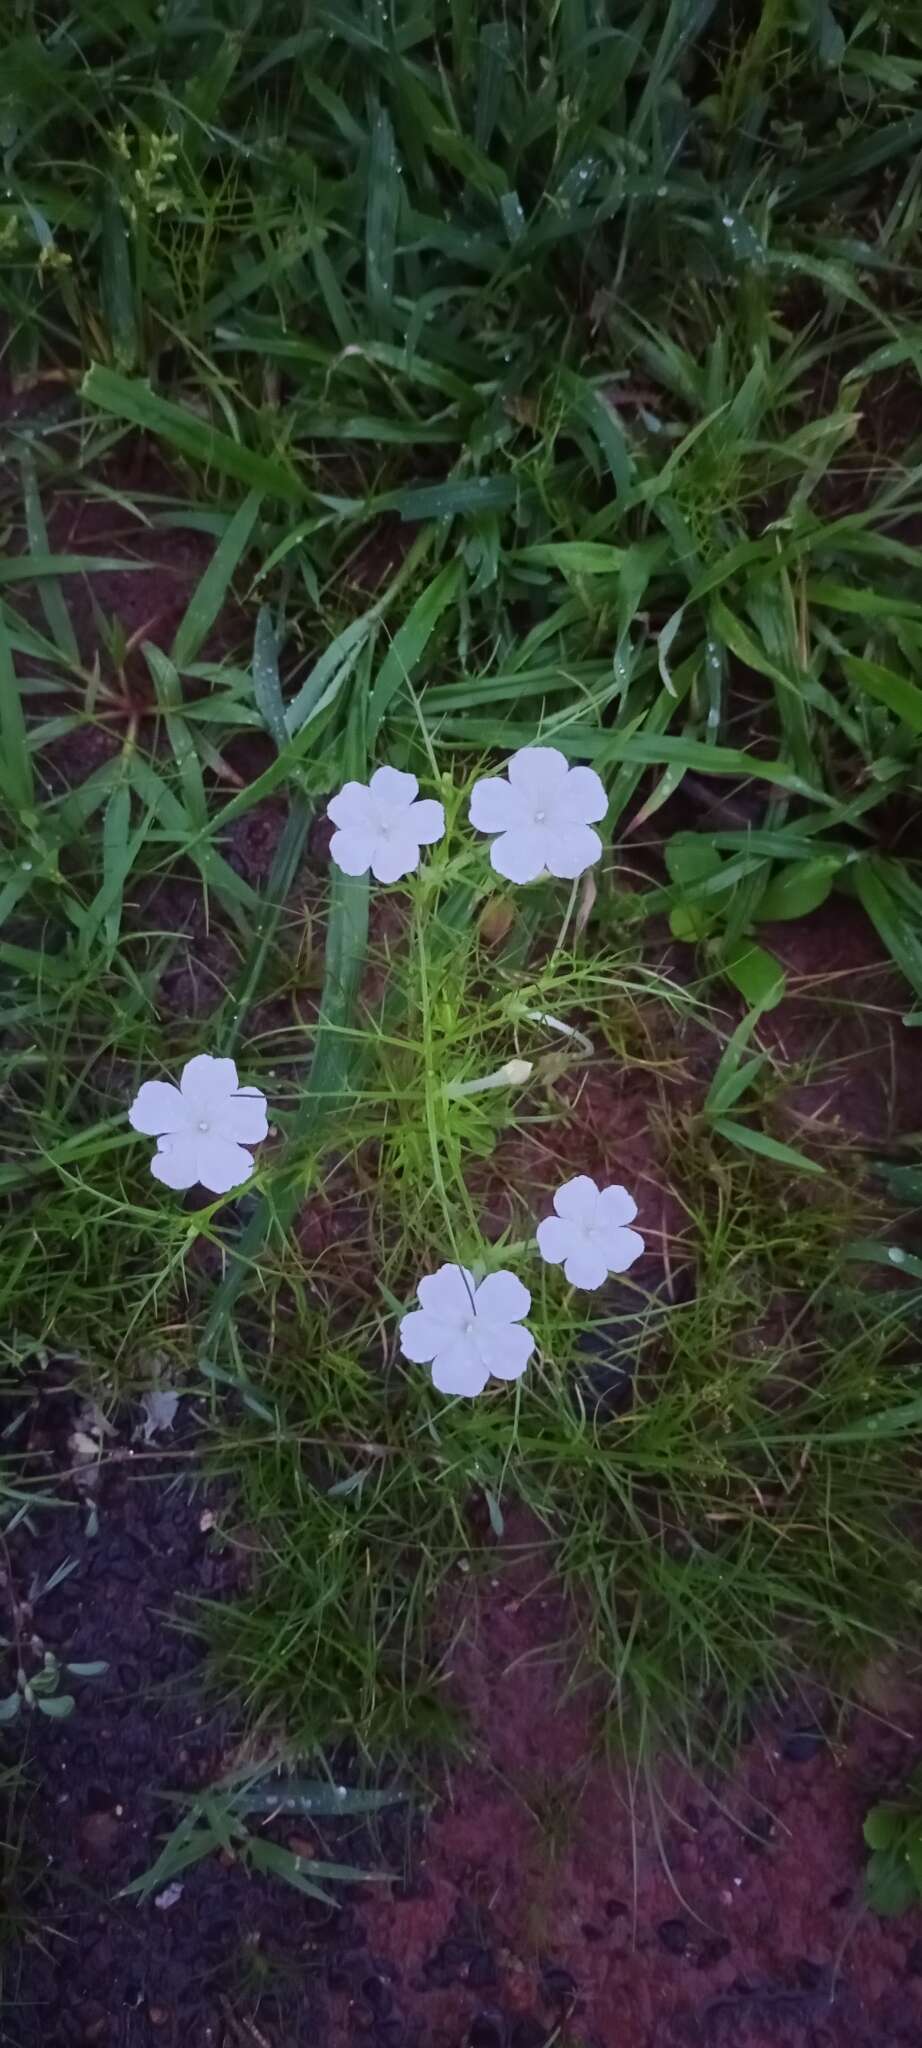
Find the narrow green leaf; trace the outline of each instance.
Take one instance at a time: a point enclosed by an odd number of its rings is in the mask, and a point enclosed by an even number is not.
[[[139,351],[130,240],[124,212],[113,180],[106,179],[102,206],[100,279],[102,308],[116,365],[120,371],[130,371],[136,367]]]
[[[285,725],[289,739],[294,739],[301,731],[339,692],[354,670],[380,615],[374,608],[349,624],[323,652],[285,713]]]
[[[256,622],[252,668],[253,695],[264,724],[280,752],[287,746],[289,737],[279,675],[278,660],[278,649],[272,616],[268,606],[260,606]]]
[[[129,378],[95,363],[82,379],[81,392],[86,402],[159,438],[204,469],[235,478],[254,490],[285,500],[298,499],[305,495],[300,482],[281,460],[265,457],[232,439],[184,407],[156,395],[147,381]]]
[[[857,657],[844,657],[843,667],[849,680],[857,687],[883,704],[905,723],[915,733],[922,734],[922,690],[910,680],[876,663]]]
[[[859,900],[890,954],[916,992],[922,995],[922,939],[918,925],[912,922],[890,886],[886,864],[870,856],[854,863],[852,871]]]
[[[714,1130],[730,1142],[756,1153],[781,1166],[815,1175],[822,1175],[825,1169],[818,1163],[797,1150],[771,1138],[758,1129],[727,1118],[717,1118],[713,1126]]]
[[[19,810],[27,809],[34,799],[34,780],[20,693],[4,622],[0,615],[0,788]]]
[[[369,741],[373,741],[395,695],[409,681],[424,652],[433,631],[444,611],[455,599],[463,572],[461,562],[454,561],[442,568],[415,602],[408,616],[396,633],[382,663],[371,693],[368,716]]]
[[[400,202],[400,183],[396,148],[392,124],[386,111],[379,106],[374,114],[367,172],[366,253],[366,280],[369,305],[379,333],[390,331],[392,324],[395,272],[396,231]]]
[[[516,550],[511,557],[514,562],[525,565],[546,566],[559,569],[566,574],[589,575],[613,575],[618,573],[624,561],[624,550],[611,545],[589,541],[571,541],[567,542],[535,544]]]
[[[135,559],[30,552],[25,555],[13,557],[0,562],[0,584],[7,585],[22,582],[29,584],[44,579],[76,574],[84,575],[126,573],[137,573],[140,563]],[[56,647],[51,652],[61,652]]]
[[[232,518],[193,595],[176,633],[171,651],[173,661],[179,669],[187,668],[196,658],[226,599],[231,580],[250,541],[262,501],[262,492],[255,490],[249,493]]]
[[[75,666],[79,665],[79,652],[76,637],[59,582],[52,576],[41,578],[38,585],[39,597],[53,641],[64,659]],[[48,557],[48,539],[32,455],[27,450],[21,462],[28,543],[31,556],[40,560]]]

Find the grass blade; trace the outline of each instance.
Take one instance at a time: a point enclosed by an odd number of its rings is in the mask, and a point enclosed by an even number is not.
[[[442,614],[455,598],[462,575],[462,565],[456,561],[444,567],[415,602],[407,618],[395,634],[378,674],[371,695],[368,716],[369,740],[374,739],[395,695],[409,681]]]
[[[38,586],[40,600],[53,641],[64,659],[75,667],[79,665],[79,651],[75,634],[59,582],[53,576],[41,579]],[[22,459],[22,472],[27,532],[30,554],[40,560],[49,555],[47,534],[32,456],[27,452]]]
[[[187,408],[156,395],[147,381],[129,378],[95,363],[85,376],[80,390],[85,400],[102,411],[159,438],[205,470],[235,478],[254,490],[285,501],[303,498],[305,494],[296,476],[280,461],[265,457],[208,424]]]
[[[24,810],[30,806],[34,797],[34,778],[20,693],[4,622],[0,616],[0,786],[17,809]]]
[[[289,737],[279,675],[277,642],[271,612],[267,606],[261,606],[256,622],[252,668],[253,695],[264,724],[280,752],[287,746]]]
[[[768,1136],[757,1128],[723,1117],[714,1119],[713,1129],[730,1142],[760,1155],[783,1167],[818,1176],[824,1175],[824,1167],[797,1150]]]
[[[237,510],[194,592],[174,639],[171,655],[177,668],[182,669],[195,660],[225,601],[232,578],[249,543],[262,501],[262,492],[252,490]]]

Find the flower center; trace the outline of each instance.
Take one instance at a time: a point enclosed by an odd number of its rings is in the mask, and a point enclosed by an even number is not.
[[[209,1133],[211,1126],[209,1120],[205,1119],[200,1119],[198,1122],[197,1127],[200,1133],[205,1134]]]

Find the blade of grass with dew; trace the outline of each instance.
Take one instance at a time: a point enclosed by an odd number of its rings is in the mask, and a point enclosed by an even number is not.
[[[288,746],[289,737],[279,674],[278,647],[271,611],[264,604],[258,611],[255,629],[252,664],[252,683],[253,697],[265,727],[280,753]]]

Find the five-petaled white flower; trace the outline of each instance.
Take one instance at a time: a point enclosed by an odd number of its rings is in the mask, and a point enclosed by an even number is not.
[[[489,850],[493,870],[514,883],[530,883],[546,871],[558,878],[575,879],[600,858],[603,843],[592,825],[604,817],[609,802],[597,772],[585,766],[569,767],[566,757],[556,747],[523,747],[507,761],[507,778],[491,777],[479,780],[472,789],[469,813],[472,824],[481,831],[498,834]]]
[[[542,1257],[548,1264],[563,1264],[567,1281],[583,1289],[598,1289],[610,1274],[625,1272],[646,1249],[642,1235],[626,1227],[637,1216],[637,1204],[622,1185],[611,1185],[600,1190],[595,1180],[582,1174],[564,1184],[554,1196],[555,1215],[542,1221],[537,1228],[537,1244]]]
[[[456,1264],[447,1263],[419,1282],[417,1293],[421,1308],[404,1316],[399,1327],[403,1356],[415,1363],[432,1363],[432,1382],[442,1393],[473,1397],[482,1392],[490,1375],[511,1381],[523,1374],[534,1348],[534,1338],[520,1323],[532,1304],[528,1289],[507,1269],[492,1273],[476,1286],[471,1272]]]
[[[153,1176],[173,1189],[182,1190],[200,1184],[215,1193],[226,1193],[251,1177],[254,1161],[246,1147],[261,1142],[267,1135],[266,1098],[257,1088],[239,1088],[234,1060],[201,1054],[188,1061],[183,1069],[179,1088],[162,1081],[145,1081],[127,1112],[134,1130],[158,1138],[158,1148],[150,1163]]]
[[[421,846],[436,843],[445,833],[444,805],[433,799],[418,800],[418,778],[385,765],[375,770],[368,785],[351,780],[328,803],[327,814],[337,828],[330,843],[331,858],[347,875],[363,875],[369,868],[380,883],[395,882],[418,868]]]

